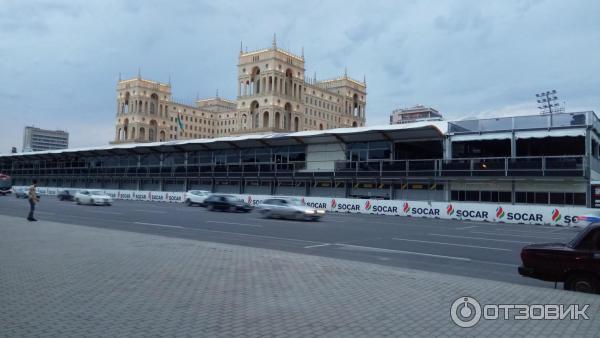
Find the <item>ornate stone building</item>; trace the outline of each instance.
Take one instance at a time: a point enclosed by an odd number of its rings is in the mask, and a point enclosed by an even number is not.
[[[278,48],[274,37],[271,48],[248,52],[240,49],[238,68],[237,99],[233,101],[217,97],[199,100],[193,105],[174,102],[172,98],[171,85],[143,79],[138,72],[137,78],[119,81],[117,85],[117,111],[114,143],[132,143],[162,141],[178,139],[212,138],[222,136],[255,133],[283,132],[365,126],[366,83],[349,78],[346,74],[334,79],[317,81],[314,76],[311,80],[305,76],[305,61],[303,53],[299,56]]]

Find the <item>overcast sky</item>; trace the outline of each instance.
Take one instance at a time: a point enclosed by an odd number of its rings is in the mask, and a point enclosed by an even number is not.
[[[135,77],[139,66],[143,77],[164,82],[171,76],[174,98],[192,102],[198,93],[201,97],[214,96],[217,88],[222,97],[233,99],[236,94],[236,67],[240,41],[251,50],[270,46],[273,33],[277,33],[278,46],[298,54],[304,46],[307,76],[316,73],[318,80],[342,75],[346,65],[350,77],[367,80],[367,125],[386,124],[391,109],[421,104],[433,106],[450,119],[536,112],[535,93],[556,88],[567,110],[594,110],[600,114],[600,1],[529,0],[517,1],[228,1],[158,1],[76,0],[52,1],[0,0],[0,112],[3,121],[0,136],[0,152],[7,152],[12,145],[21,148],[24,125],[63,129],[71,133],[71,147],[104,145],[114,138],[115,88],[119,72],[124,78]]]

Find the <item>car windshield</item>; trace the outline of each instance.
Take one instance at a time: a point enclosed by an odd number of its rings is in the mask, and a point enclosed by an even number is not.
[[[567,245],[569,248],[574,249],[588,233],[591,226],[590,224],[589,226],[583,229],[577,233],[575,237],[568,242]]]
[[[288,199],[286,200],[288,205],[299,206],[303,206],[303,205],[301,201],[302,200],[296,199]]]
[[[100,191],[90,191],[90,195],[100,196],[105,194]]]

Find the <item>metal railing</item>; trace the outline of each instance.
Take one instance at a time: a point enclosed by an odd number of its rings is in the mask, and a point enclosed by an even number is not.
[[[174,177],[239,178],[268,177],[289,178],[368,178],[424,177],[524,177],[528,176],[545,177],[589,177],[590,170],[600,171],[600,161],[594,158],[590,160],[585,156],[550,156],[546,157],[503,157],[481,158],[398,160],[343,161],[318,161],[279,163],[271,162],[214,164],[177,164],[166,166],[150,165],[111,167],[33,168],[7,170],[6,174],[13,176],[42,176],[149,177]]]
[[[495,118],[458,121],[449,122],[449,132],[454,134],[487,132],[496,131],[505,131],[531,129],[545,129],[566,127],[599,126],[598,118],[593,111],[586,111],[582,112],[560,113],[544,115],[535,115]]]

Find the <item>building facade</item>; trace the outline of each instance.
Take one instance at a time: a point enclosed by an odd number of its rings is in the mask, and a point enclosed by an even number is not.
[[[426,107],[422,105],[418,105],[411,108],[402,108],[394,110],[390,116],[390,124],[399,124],[415,122],[422,121],[439,121],[443,120],[442,115],[436,110],[430,107]]]
[[[67,132],[59,130],[49,130],[38,128],[31,126],[27,126],[24,128],[23,141],[23,145],[22,152],[41,151],[59,149],[64,149],[68,148],[69,135]]]
[[[302,131],[365,126],[366,83],[352,79],[345,74],[335,79],[317,81],[314,76],[311,80],[305,76],[305,62],[304,55],[299,56],[278,48],[274,39],[271,48],[248,52],[240,51],[237,69],[237,99],[229,100],[218,97],[198,100],[192,105],[175,102],[172,98],[171,85],[145,79],[138,74],[137,78],[119,81],[117,85],[117,111],[114,144],[123,143],[136,143],[188,139],[198,139],[245,134]]]

